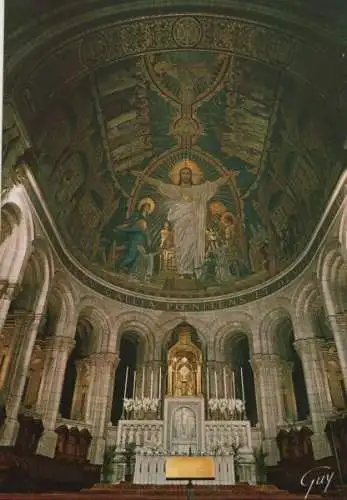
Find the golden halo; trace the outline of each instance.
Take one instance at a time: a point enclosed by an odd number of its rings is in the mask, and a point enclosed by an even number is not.
[[[178,185],[180,178],[180,171],[184,168],[189,168],[192,173],[192,183],[196,185],[201,183],[202,177],[202,171],[198,165],[193,161],[189,159],[185,159],[175,164],[171,169],[169,175],[170,179],[173,184]]]
[[[140,211],[142,206],[145,204],[148,204],[150,208],[149,209],[149,213],[151,213],[153,212],[155,207],[155,203],[153,199],[149,197],[144,197],[146,198],[141,199],[138,204],[138,210]]]
[[[230,212],[225,212],[221,217],[220,221],[221,221],[222,224],[227,225],[231,224],[235,224],[235,216]]]

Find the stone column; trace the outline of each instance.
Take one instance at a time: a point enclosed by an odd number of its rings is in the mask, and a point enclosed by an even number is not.
[[[58,414],[61,396],[65,375],[67,360],[75,344],[73,339],[62,336],[56,336],[49,340],[47,347],[47,352],[42,383],[41,385],[42,389],[38,409],[43,418],[44,432],[39,442],[38,446],[37,453],[51,457],[54,457],[57,435],[55,432],[56,421]]]
[[[95,365],[95,372],[97,376],[94,378],[93,391],[93,398],[91,412],[91,418],[93,426],[92,435],[92,440],[89,452],[89,458],[92,463],[97,464],[102,464],[105,447],[105,428],[107,423],[106,419],[109,402],[110,386],[113,385],[113,379],[114,369],[116,362],[117,355],[114,353],[98,353],[91,356]]]
[[[334,337],[336,346],[341,368],[344,384],[345,393],[347,390],[347,312],[342,312],[329,315],[329,320]]]
[[[264,451],[268,454],[266,458],[267,465],[275,465],[279,459],[279,453],[276,441],[278,426],[282,424],[284,412],[281,394],[281,361],[278,355],[272,354],[254,354],[251,360],[251,365],[253,370],[255,382],[257,405],[259,413],[259,419],[262,425],[264,436]]]
[[[94,379],[97,374],[95,368],[95,364],[93,356],[90,357],[79,359],[75,361],[76,369],[76,378],[73,397],[71,413],[71,419],[79,421],[88,422],[90,421],[90,414],[93,384]]]
[[[335,343],[333,342],[324,342],[321,347],[325,365],[325,369],[327,373],[328,386],[327,390],[331,397],[332,403],[334,410],[340,410],[346,407],[346,393],[344,387],[344,385],[341,368]]]
[[[42,342],[36,341],[33,351],[31,359],[27,376],[27,385],[26,390],[24,395],[23,393],[23,404],[25,408],[36,408],[41,385],[44,365],[44,357],[45,353],[42,348]]]
[[[331,455],[330,446],[324,432],[325,427],[328,415],[332,413],[332,404],[330,396],[327,392],[327,377],[321,352],[320,345],[320,340],[316,338],[308,338],[295,341],[294,346],[300,357],[302,362],[304,373],[308,397],[313,430],[312,443],[315,458],[318,459]]]
[[[18,289],[18,284],[10,282],[6,280],[1,283],[0,300],[0,333],[2,330],[4,325],[7,318],[9,308],[11,304],[12,300],[13,300]]]
[[[283,404],[284,414],[285,419],[291,422],[297,420],[297,414],[295,396],[293,384],[293,379],[292,375],[293,371],[293,363],[283,360],[280,361],[281,369],[281,391]]]
[[[109,386],[109,391],[107,399],[106,420],[106,425],[112,426],[111,417],[112,412],[113,398],[115,383],[115,378],[116,372],[120,359],[118,354],[114,354],[114,365],[112,370],[111,371],[111,378]]]
[[[41,314],[32,314],[28,313],[23,318],[20,324],[19,328],[17,344],[18,348],[14,354],[15,358],[12,360],[5,391],[7,417],[4,426],[0,442],[4,446],[10,446],[14,444],[17,436],[18,424],[17,418],[22,398],[31,357],[39,324],[42,316]]]

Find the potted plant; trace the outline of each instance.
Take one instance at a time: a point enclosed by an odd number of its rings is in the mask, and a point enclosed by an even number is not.
[[[135,453],[136,447],[136,443],[134,442],[130,442],[132,443],[128,443],[123,454],[124,454],[125,464],[125,475],[124,477],[126,482],[132,482],[134,470]]]
[[[107,483],[111,483],[112,479],[113,471],[113,464],[114,454],[116,449],[116,445],[110,445],[105,448],[103,461],[102,474],[103,482]]]
[[[262,484],[266,483],[266,471],[265,458],[268,454],[264,452],[263,447],[264,446],[260,446],[260,448],[254,448],[254,454],[256,465],[257,484],[258,483]]]

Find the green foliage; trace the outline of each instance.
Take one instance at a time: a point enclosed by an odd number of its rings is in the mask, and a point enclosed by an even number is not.
[[[110,446],[106,446],[104,453],[103,465],[103,469],[102,469],[104,480],[106,477],[106,480],[112,474],[113,470],[113,460],[116,448],[116,445],[108,445]]]

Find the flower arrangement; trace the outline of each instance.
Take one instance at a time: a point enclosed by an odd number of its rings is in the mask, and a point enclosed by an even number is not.
[[[224,398],[220,399],[210,399],[208,402],[208,408],[211,414],[214,416],[217,414],[223,418],[235,419],[240,418],[244,415],[245,409],[245,404],[243,400],[237,399],[229,399]]]
[[[137,399],[124,398],[124,407],[123,405],[124,411],[128,414],[133,413],[135,418],[145,418],[149,413],[153,414],[154,413],[156,414],[158,411],[160,403],[160,399],[156,398],[147,398]]]

